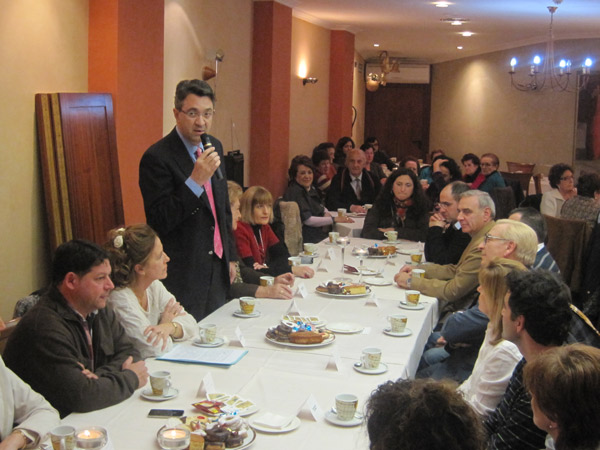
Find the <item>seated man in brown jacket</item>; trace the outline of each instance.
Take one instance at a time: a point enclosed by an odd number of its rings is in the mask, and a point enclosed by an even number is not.
[[[52,270],[52,284],[36,305],[21,320],[9,339],[3,356],[7,366],[36,391],[43,395],[59,412],[62,417],[74,412],[88,412],[116,404],[131,396],[136,389],[145,385],[148,377],[147,369],[124,330],[111,311],[106,308],[106,301],[114,286],[110,278],[111,268],[107,253],[93,242],[74,240],[60,245],[55,252]]]
[[[407,289],[415,289],[428,296],[437,297],[440,303],[441,318],[447,312],[454,311],[468,307],[473,300],[478,284],[478,274],[481,263],[481,251],[479,247],[485,236],[494,225],[495,207],[492,199],[487,193],[477,190],[470,190],[461,194],[458,206],[458,220],[463,231],[471,236],[471,241],[462,254],[457,264],[440,265],[436,264],[426,264],[415,266],[405,265],[394,278],[399,287]],[[425,269],[425,278],[412,277],[413,268]]]

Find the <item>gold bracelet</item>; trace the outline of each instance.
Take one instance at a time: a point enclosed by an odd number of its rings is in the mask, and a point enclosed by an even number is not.
[[[178,327],[179,329],[179,325],[175,322],[171,322],[174,328],[174,332],[173,334],[174,336],[177,332]]]

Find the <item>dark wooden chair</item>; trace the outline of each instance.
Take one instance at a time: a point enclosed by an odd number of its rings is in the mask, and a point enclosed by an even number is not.
[[[505,187],[499,187],[493,188],[490,194],[491,197],[494,202],[496,208],[496,212],[495,219],[497,220],[507,218],[509,215],[510,211],[516,207],[515,196],[513,189],[509,186]]]
[[[529,189],[530,181],[533,175],[532,173],[520,172],[511,172],[513,171],[508,172],[500,171],[501,174],[505,181],[513,180],[518,182],[524,194],[523,198],[529,195]],[[518,200],[516,204],[520,203]]]
[[[3,354],[4,349],[7,341],[9,337],[12,333],[16,327],[16,326],[20,320],[20,318],[16,318],[18,319],[13,319],[5,323],[6,327],[4,330],[0,331],[0,355]]]
[[[535,165],[536,164],[529,163],[525,163],[513,162],[507,161],[507,165],[509,173],[510,172],[516,172],[531,173],[532,175]]]

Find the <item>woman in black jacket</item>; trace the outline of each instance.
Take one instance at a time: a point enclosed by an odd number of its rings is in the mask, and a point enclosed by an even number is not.
[[[424,194],[420,183],[412,170],[400,167],[387,180],[373,207],[368,212],[362,232],[360,237],[374,239],[383,239],[385,231],[398,231],[398,239],[405,239],[415,241],[424,241],[428,230],[429,214],[428,201]]]

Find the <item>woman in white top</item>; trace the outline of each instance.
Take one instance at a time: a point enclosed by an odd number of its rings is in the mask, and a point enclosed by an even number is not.
[[[511,260],[497,258],[479,270],[479,308],[489,319],[484,340],[481,347],[471,375],[458,389],[475,410],[482,416],[486,416],[495,409],[504,394],[516,365],[522,357],[515,344],[502,339],[502,318],[501,314],[505,296],[508,290],[505,280],[506,275],[513,270],[526,270],[525,266],[519,262]]]
[[[138,224],[124,228],[114,229],[109,232],[109,241],[104,245],[111,255],[112,277],[116,289],[110,294],[108,306],[114,310],[124,328],[143,358],[158,356],[170,350],[174,342],[193,338],[198,336],[198,327],[194,318],[188,314],[159,280],[166,278],[169,258],[164,251],[161,241],[151,227],[145,224]]]
[[[573,169],[569,166],[560,162],[551,167],[548,177],[550,185],[553,189],[544,193],[541,200],[540,209],[541,213],[547,215],[559,218],[562,207],[567,200],[577,195],[577,190],[574,186],[574,178]]]
[[[25,448],[37,448],[40,443],[51,429],[59,425],[60,420],[58,413],[42,396],[31,389],[29,385],[24,382],[8,368],[0,357],[0,450],[15,450]],[[0,331],[6,327],[0,317]]]

